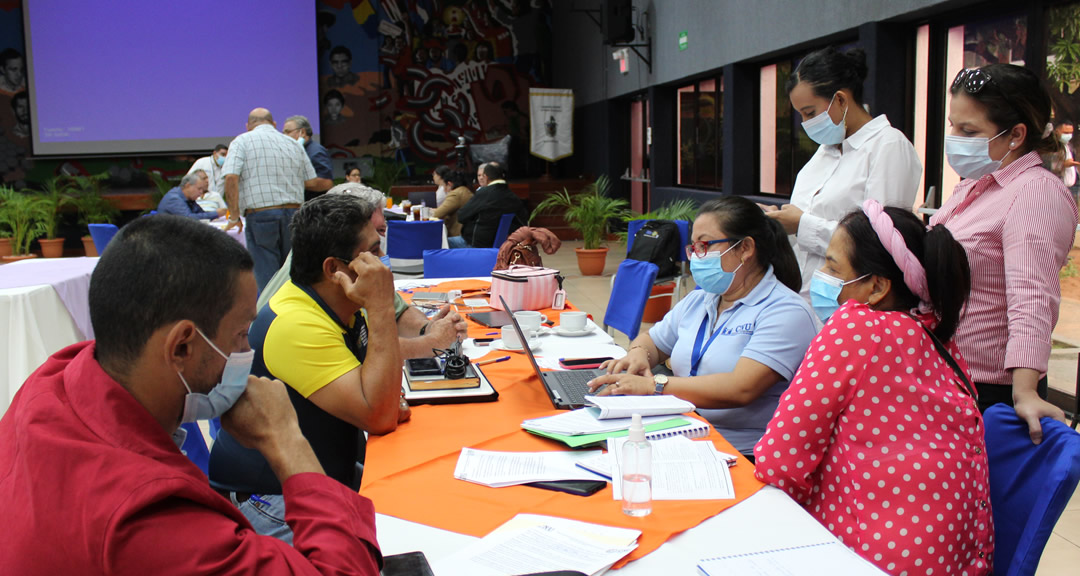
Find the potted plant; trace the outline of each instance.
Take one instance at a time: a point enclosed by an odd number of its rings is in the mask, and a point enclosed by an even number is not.
[[[113,223],[119,215],[119,211],[101,195],[104,188],[103,182],[108,177],[107,173],[86,176],[70,176],[74,191],[71,202],[76,208],[79,214],[78,221],[81,227],[86,231],[82,239],[87,256],[99,256],[89,233],[88,224],[93,223]]]
[[[38,242],[41,247],[42,255],[47,258],[61,257],[63,253],[64,237],[57,237],[61,216],[60,210],[62,206],[71,203],[72,199],[69,194],[73,183],[62,176],[56,176],[45,181],[40,192],[37,196],[46,204],[48,212],[52,215],[44,223],[45,227],[44,238],[39,238]],[[25,190],[29,193],[33,191]]]
[[[45,222],[50,218],[49,207],[46,201],[38,196],[18,193],[6,187],[0,187],[0,196],[3,200],[0,216],[11,231],[11,237],[12,255],[3,257],[4,261],[10,261],[35,257],[29,250],[31,242],[45,232]]]
[[[147,175],[154,186],[154,190],[151,193],[150,199],[151,207],[142,213],[148,214],[152,211],[155,211],[163,198],[176,184],[172,181],[163,176],[161,172],[156,170],[148,170]]]
[[[579,267],[583,275],[601,275],[606,261],[607,247],[603,245],[609,231],[609,221],[613,219],[623,219],[628,213],[629,204],[626,200],[608,196],[610,181],[606,175],[601,175],[595,182],[588,185],[580,192],[572,195],[564,188],[561,192],[554,192],[534,209],[530,220],[544,212],[558,208],[563,208],[565,221],[582,235],[584,247],[576,249]]]

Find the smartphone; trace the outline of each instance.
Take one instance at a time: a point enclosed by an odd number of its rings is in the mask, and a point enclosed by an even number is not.
[[[383,568],[380,573],[381,576],[434,576],[424,553],[420,551],[412,552],[386,556],[383,559]]]
[[[570,370],[583,369],[598,369],[603,362],[608,360],[612,360],[612,357],[598,357],[594,358],[559,358],[559,364],[562,368]]]
[[[580,496],[589,496],[604,488],[608,483],[604,481],[574,480],[567,480],[565,481],[544,481],[528,483],[523,485],[544,489],[547,490],[558,491]]]
[[[406,368],[410,376],[432,376],[442,374],[442,366],[438,359],[432,358],[420,358],[416,359],[406,359]]]
[[[496,339],[494,338],[487,337],[485,338],[474,338],[473,341],[474,345],[479,346],[487,346]]]

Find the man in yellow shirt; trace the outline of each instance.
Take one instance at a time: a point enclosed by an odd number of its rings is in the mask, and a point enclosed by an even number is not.
[[[347,195],[325,195],[304,204],[292,220],[293,257],[289,279],[261,310],[249,332],[249,340],[256,354],[251,373],[285,381],[302,430],[329,476],[356,490],[360,483],[366,445],[365,433],[386,434],[411,415],[400,394],[402,360],[394,314],[394,291],[391,271],[379,262],[379,235],[372,217],[377,207]],[[210,466],[210,485],[229,496],[260,533],[291,542],[292,533],[284,521],[284,503],[280,487],[260,453],[241,446],[233,437],[223,431],[214,443]]]

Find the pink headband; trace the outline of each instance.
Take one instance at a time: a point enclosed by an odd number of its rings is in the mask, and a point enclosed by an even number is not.
[[[883,207],[878,201],[871,199],[866,199],[863,205],[863,210],[882,244],[892,257],[897,265],[903,273],[906,286],[919,297],[922,303],[928,304],[930,300],[925,271],[918,259],[908,248],[901,234],[895,229],[892,219],[883,211]]]

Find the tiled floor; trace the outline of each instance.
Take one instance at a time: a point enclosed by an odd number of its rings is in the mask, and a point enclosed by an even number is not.
[[[545,266],[561,270],[566,278],[564,285],[569,300],[601,322],[609,301],[611,276],[625,255],[625,245],[611,243],[604,275],[596,277],[583,277],[578,270],[574,248],[581,246],[580,242],[566,242],[555,255],[543,255]],[[1045,549],[1036,576],[1069,575],[1080,573],[1080,489],[1074,495],[1058,522]],[[625,347],[629,345],[626,336],[616,333],[616,342]],[[1073,356],[1073,367],[1075,367],[1075,356]]]

